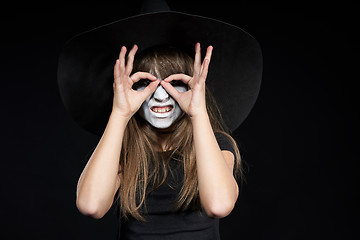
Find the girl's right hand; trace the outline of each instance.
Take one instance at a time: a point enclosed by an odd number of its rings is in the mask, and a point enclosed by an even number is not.
[[[145,72],[137,72],[130,76],[133,68],[133,63],[135,54],[138,48],[135,44],[128,55],[127,60],[127,64],[125,64],[126,47],[122,46],[119,56],[114,67],[114,81],[113,85],[114,95],[112,111],[115,111],[128,120],[137,112],[142,104],[146,99],[149,96],[155,91],[157,87],[160,82],[156,77],[149,73]],[[137,91],[132,88],[133,84],[137,82],[142,79],[147,79],[152,82],[141,91]]]

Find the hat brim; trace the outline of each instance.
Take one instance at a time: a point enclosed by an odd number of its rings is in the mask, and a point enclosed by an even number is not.
[[[139,46],[139,51],[158,45],[171,45],[180,47],[193,56],[195,43],[200,42],[202,47],[202,56],[204,56],[204,46],[212,45],[214,49],[207,79],[207,84],[219,104],[225,122],[230,129],[234,130],[245,120],[255,103],[259,92],[262,74],[262,56],[261,49],[256,39],[239,27],[210,18],[170,11],[139,15],[111,23],[77,35],[66,43],[59,58],[58,71],[58,82],[61,97],[66,109],[80,126],[92,133],[101,136],[106,126],[112,108],[113,94],[113,68],[122,46],[131,47],[134,43]]]

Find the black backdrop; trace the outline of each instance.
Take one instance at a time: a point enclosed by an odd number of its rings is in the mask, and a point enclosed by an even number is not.
[[[170,7],[175,10],[214,18],[240,26],[254,36],[262,47],[264,59],[263,84],[257,103],[245,122],[234,134],[247,165],[246,170],[247,183],[243,187],[235,209],[229,216],[221,220],[221,239],[356,239],[360,235],[355,231],[358,224],[358,203],[355,199],[359,169],[357,149],[358,124],[357,87],[359,62],[359,25],[356,16],[360,7],[354,4],[304,3],[283,5],[265,4],[254,1],[183,1],[169,1]],[[86,162],[84,156],[100,140],[95,136],[86,132],[73,122],[63,106],[58,92],[56,76],[58,55],[66,40],[78,33],[138,13],[141,5],[135,1],[124,3],[119,0],[117,4],[62,5],[54,2],[49,5],[9,5],[1,8],[1,65],[1,121],[2,125],[1,150],[1,233],[8,239],[114,239],[116,231],[115,213],[113,208],[99,221],[80,215],[75,206],[75,194],[77,181]]]

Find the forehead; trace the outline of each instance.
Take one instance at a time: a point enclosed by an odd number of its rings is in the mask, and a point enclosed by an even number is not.
[[[156,49],[149,51],[143,50],[139,55],[137,59],[135,55],[134,71],[139,71],[148,72],[155,76],[159,79],[163,79],[173,74],[178,73],[184,73],[182,74],[192,75],[193,59],[187,54],[177,49],[169,48],[171,49]]]
[[[154,64],[153,66],[147,71],[156,77],[157,78],[161,80],[162,80],[168,76],[161,76],[164,75],[160,73],[159,68],[158,66]]]

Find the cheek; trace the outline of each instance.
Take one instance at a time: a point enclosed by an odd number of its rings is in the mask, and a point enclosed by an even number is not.
[[[139,112],[142,117],[144,117],[144,115],[147,115],[149,111],[148,103],[150,98],[149,96],[142,104],[140,107]]]
[[[176,103],[176,108],[174,112],[174,114],[176,118],[180,116],[180,114],[184,111],[180,108],[179,104]]]
[[[176,105],[174,114],[177,116],[179,116],[183,111],[180,107],[178,103],[173,99],[175,103],[175,105]],[[178,90],[177,91],[181,92],[185,92],[189,90],[188,89],[186,86],[177,86],[174,88]]]
[[[185,92],[188,91],[188,87],[184,86],[177,86],[174,88],[178,90],[177,91],[181,92]]]
[[[176,119],[183,113],[183,111],[177,102],[175,100],[175,107],[173,115],[173,118]]]

